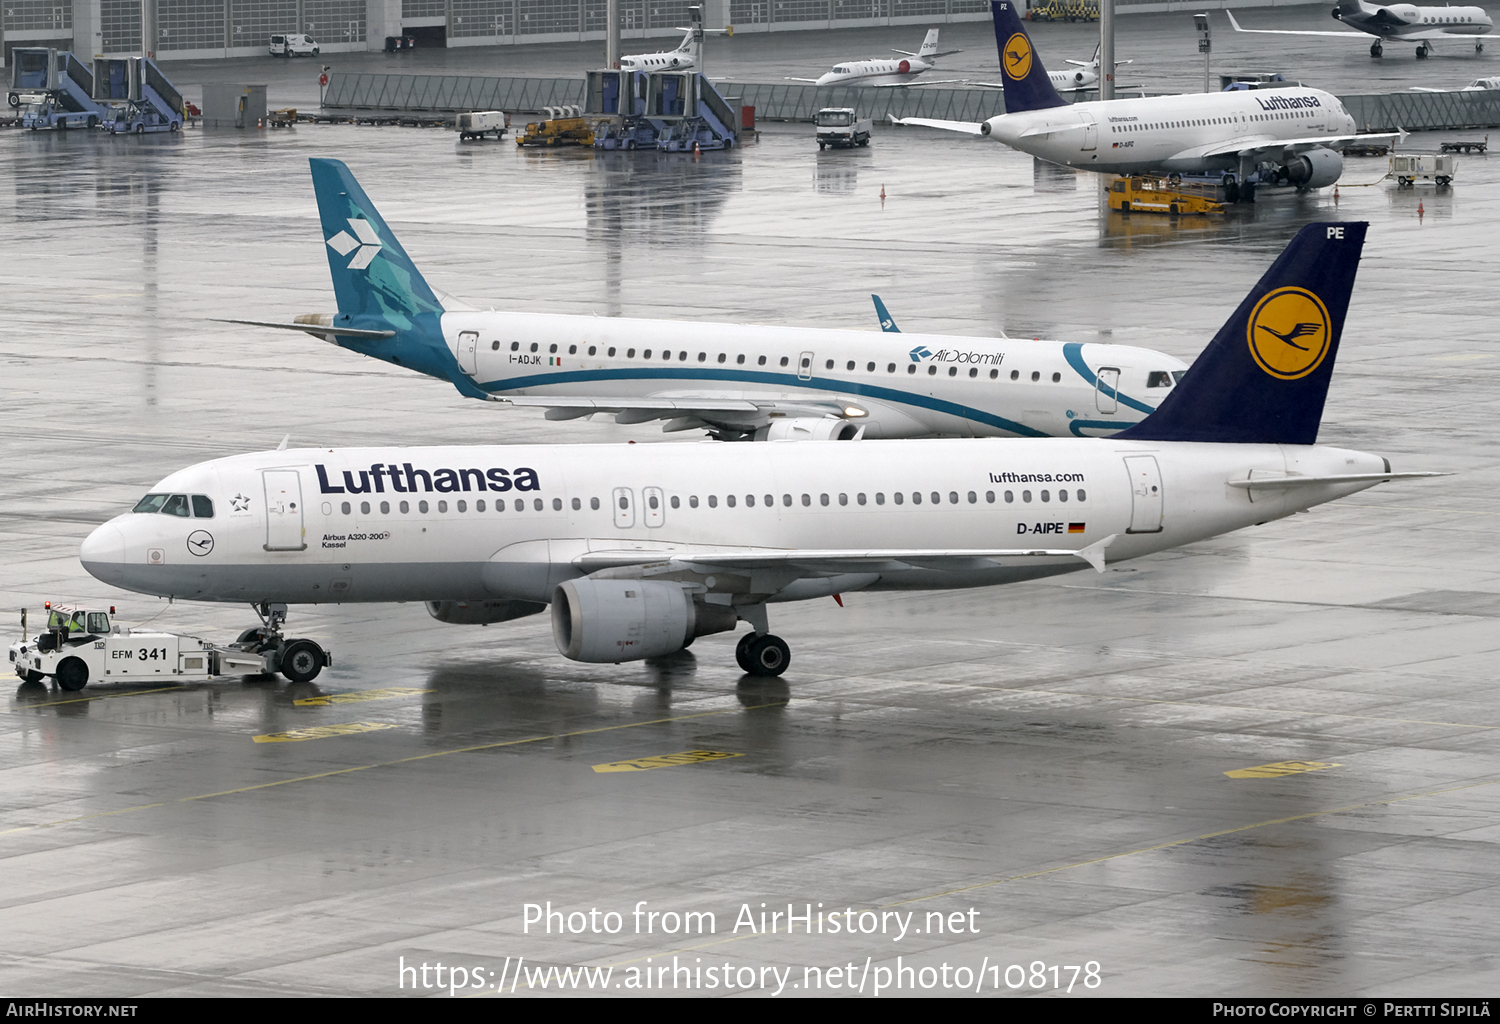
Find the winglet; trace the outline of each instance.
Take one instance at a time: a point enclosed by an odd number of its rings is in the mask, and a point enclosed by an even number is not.
[[[1112,534],[1073,553],[1088,562],[1097,572],[1103,574],[1106,570],[1105,553],[1107,548],[1117,538],[1119,534]]]
[[[879,295],[871,293],[871,295],[881,327],[882,332],[900,333],[900,329],[895,323]]]

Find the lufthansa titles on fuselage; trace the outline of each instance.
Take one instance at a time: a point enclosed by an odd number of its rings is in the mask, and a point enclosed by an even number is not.
[[[447,493],[478,491],[540,491],[539,476],[534,469],[522,467],[511,470],[502,468],[424,469],[414,468],[412,463],[406,462],[399,467],[395,464],[373,463],[368,470],[342,470],[343,486],[330,482],[325,464],[314,465],[322,494],[365,493],[386,493],[385,483],[389,482],[394,493],[436,492]]]

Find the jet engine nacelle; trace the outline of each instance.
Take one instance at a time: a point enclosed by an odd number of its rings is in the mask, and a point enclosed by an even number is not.
[[[898,72],[902,74],[906,74],[910,72],[911,68],[910,61],[903,58],[898,65]]]
[[[1330,149],[1318,148],[1299,155],[1289,160],[1285,167],[1288,180],[1297,187],[1307,189],[1319,188],[1334,184],[1340,178],[1343,168],[1343,160],[1340,154]]]
[[[733,629],[739,618],[731,607],[694,602],[691,593],[680,584],[663,581],[588,578],[566,581],[556,588],[551,608],[554,639],[559,652],[572,660],[599,663],[618,663],[665,655],[682,649],[696,637]]]
[[[485,625],[536,614],[547,609],[545,604],[527,601],[494,599],[475,601],[433,601],[425,602],[429,614],[440,622],[464,625]]]
[[[831,416],[819,417],[774,418],[767,426],[757,429],[755,436],[756,441],[777,440],[854,440],[859,431],[858,426],[849,420]]]

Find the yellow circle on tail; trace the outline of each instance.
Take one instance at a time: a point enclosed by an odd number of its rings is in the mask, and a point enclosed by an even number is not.
[[[1297,287],[1283,287],[1270,292],[1255,307],[1247,322],[1247,339],[1253,358],[1264,371],[1278,379],[1293,380],[1307,376],[1319,366],[1328,352],[1331,340],[1331,319],[1325,305],[1310,291]]]
[[[1024,79],[1030,73],[1033,61],[1033,51],[1028,38],[1023,32],[1016,32],[1006,42],[1002,56],[1002,65],[1004,72],[1008,77],[1018,81]]]

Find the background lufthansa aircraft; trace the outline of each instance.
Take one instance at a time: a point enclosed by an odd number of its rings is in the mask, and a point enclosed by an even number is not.
[[[789,646],[769,631],[767,605],[867,589],[936,590],[1018,582],[1137,557],[1288,515],[1401,475],[1379,456],[1315,444],[1366,228],[1350,221],[1305,226],[1225,323],[1184,381],[1151,417],[1115,437],[908,441],[852,445],[565,445],[283,450],[219,459],[171,474],[136,509],[95,529],[80,549],[84,568],[105,583],[150,594],[203,601],[251,602],[267,609],[292,603],[424,601],[439,620],[474,625],[551,610],[557,650],[576,661],[616,663],[672,653],[702,636],[751,624],[735,650],[739,665],[751,674],[778,675],[789,665]],[[167,516],[161,494],[207,497],[208,518]],[[265,644],[308,643],[263,633]]]
[[[316,158],[310,162],[339,313],[302,315],[293,324],[233,321],[303,331],[360,353],[451,382],[464,396],[543,408],[556,421],[609,412],[622,424],[664,420],[667,431],[704,430],[723,440],[898,438],[933,436],[1093,436],[1123,429],[1151,412],[1186,370],[1185,363],[1159,352],[1127,346],[540,314],[475,310],[434,293],[344,163]]]
[[[1225,182],[1247,183],[1254,172],[1307,189],[1335,184],[1343,169],[1339,147],[1358,141],[1389,140],[1393,135],[1360,135],[1338,98],[1324,91],[1300,87],[1068,103],[1055,90],[1010,0],[992,0],[991,5],[1004,84],[1006,113],[978,123],[907,117],[898,122],[982,135],[1051,162],[1104,173],[1179,172],[1222,174]]]

